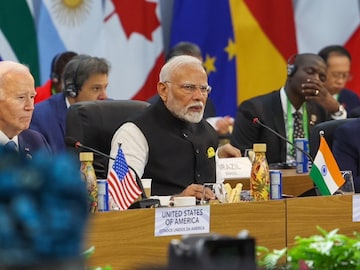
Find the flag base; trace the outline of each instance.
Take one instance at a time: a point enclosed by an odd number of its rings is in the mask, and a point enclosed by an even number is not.
[[[132,209],[147,208],[155,208],[160,206],[160,200],[158,199],[144,199],[137,201],[130,205],[128,209]]]

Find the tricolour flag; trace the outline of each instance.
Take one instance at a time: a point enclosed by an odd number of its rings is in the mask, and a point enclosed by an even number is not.
[[[345,182],[342,176],[336,161],[325,139],[320,135],[320,145],[310,172],[310,176],[320,191],[321,195],[331,195],[341,187]]]
[[[107,182],[108,180],[109,193],[112,198],[117,205],[121,210],[127,210],[132,203],[137,199],[142,192],[131,173],[128,166],[124,155],[120,146],[118,152],[112,167],[108,175]]]

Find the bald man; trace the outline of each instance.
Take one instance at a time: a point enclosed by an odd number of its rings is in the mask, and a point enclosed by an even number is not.
[[[34,107],[34,98],[36,94],[35,89],[34,79],[27,67],[18,63],[10,61],[2,61],[0,64],[0,145],[8,145],[9,141],[15,150],[30,158],[33,152],[43,149],[50,153],[49,145],[41,134],[35,131],[28,129],[30,124]]]

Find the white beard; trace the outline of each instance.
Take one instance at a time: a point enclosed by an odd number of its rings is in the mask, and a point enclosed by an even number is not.
[[[192,104],[191,104],[184,108],[178,109],[177,111],[177,108],[168,108],[174,110],[171,110],[177,117],[184,120],[188,122],[194,123],[198,123],[202,120],[204,112],[204,104],[201,102],[196,102]],[[202,111],[200,112],[195,112],[189,111],[189,108],[193,106],[200,106],[202,107]]]

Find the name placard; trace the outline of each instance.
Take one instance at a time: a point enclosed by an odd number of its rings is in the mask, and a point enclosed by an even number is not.
[[[353,222],[360,222],[360,195],[353,195]]]
[[[251,169],[252,165],[248,157],[240,157],[238,158],[221,158],[217,159],[217,170],[221,179],[247,178],[249,178],[251,173]]]
[[[210,206],[208,205],[206,206],[180,207],[162,208],[156,208],[155,215],[155,237],[160,236],[180,235],[184,235],[204,233],[209,233],[210,229]]]

